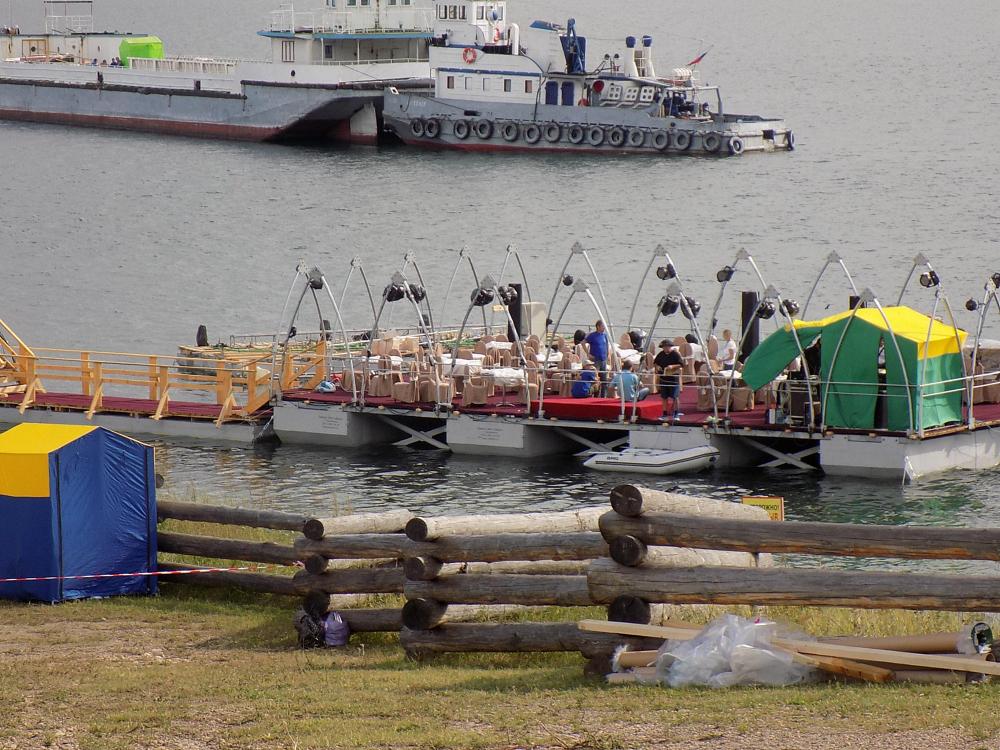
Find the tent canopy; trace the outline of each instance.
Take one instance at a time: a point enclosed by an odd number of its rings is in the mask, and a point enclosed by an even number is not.
[[[44,581],[10,581],[0,584],[0,598],[53,602],[69,599],[120,594],[156,593],[154,576],[125,576],[110,578],[72,578],[77,575],[147,573],[156,570],[156,522],[153,448],[103,428],[50,424],[21,424],[0,435],[0,579],[52,577]]]
[[[752,388],[757,389],[774,379],[801,351],[819,344],[821,355],[821,372],[817,373],[826,407],[824,421],[827,426],[866,429],[877,427],[899,430],[933,427],[962,420],[962,380],[964,373],[961,351],[967,333],[906,307],[864,308],[844,312],[816,321],[795,321],[768,337],[746,360],[742,378]],[[876,424],[876,410],[880,405],[885,416],[885,424]]]

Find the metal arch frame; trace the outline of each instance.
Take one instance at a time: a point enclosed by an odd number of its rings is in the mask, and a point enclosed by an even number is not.
[[[357,269],[364,283],[371,308],[373,317],[376,313],[374,298],[368,278],[363,266],[362,260],[360,256],[356,256],[351,260],[349,269],[340,297],[339,306],[342,310],[350,282],[356,268]]]
[[[853,277],[842,258],[837,252],[831,252],[827,257],[817,276],[803,305],[801,312],[801,318],[807,319],[806,314],[812,299],[824,274],[831,265],[839,265],[847,279],[855,297],[859,294]]]
[[[753,317],[748,321],[746,326],[741,326],[740,337],[737,346],[737,352],[742,351],[744,342],[752,324],[764,302],[771,300],[776,302],[776,311],[787,319],[800,356],[805,379],[806,387],[810,389],[811,376],[798,333],[793,323],[794,316],[787,311],[784,300],[778,290],[772,285],[767,284],[760,270],[752,256],[745,248],[740,248],[731,267],[734,273],[738,270],[740,261],[747,261],[752,268],[760,284],[762,296],[758,301]],[[721,283],[721,288],[712,312],[710,334],[714,335],[718,312],[731,278]],[[725,416],[728,417],[730,410],[730,401],[732,386],[732,378],[727,382]],[[810,428],[815,427],[816,417],[812,399],[808,398]],[[775,318],[775,326],[779,325],[779,319]]]
[[[457,260],[455,265],[445,293],[442,305],[443,314],[447,314],[448,305],[455,280],[463,261],[467,261],[477,289],[480,288],[480,280],[471,256],[471,251],[467,246],[463,246],[459,251]],[[483,323],[485,329],[487,326],[485,307],[482,311]],[[462,329],[464,329],[465,322],[463,320]],[[466,321],[468,316],[467,312]]]
[[[968,428],[973,429],[975,425],[973,400],[974,400],[975,379],[982,332],[985,324],[986,315],[991,307],[991,302],[996,304],[998,312],[1000,314],[1000,287],[995,282],[992,276],[984,285],[984,295],[979,307],[975,341],[971,359],[971,374],[968,378],[968,393],[967,397],[968,407]],[[963,355],[963,365],[965,359]]]
[[[513,256],[517,264],[520,274],[526,301],[530,303],[532,300],[527,276],[516,245],[508,243],[499,272],[496,277],[496,284],[502,284],[509,260]],[[493,319],[491,313],[491,326]]]
[[[547,309],[549,311],[554,309],[559,290],[571,262],[576,255],[582,255],[596,284],[603,303],[605,314],[601,316],[607,330],[611,337],[612,341],[615,341],[615,335],[612,323],[607,318],[608,306],[606,297],[599,277],[587,251],[578,240],[573,246],[556,280],[553,294]],[[552,329],[554,334],[559,329],[557,322]],[[599,307],[597,314],[601,315]]]
[[[641,278],[634,297],[626,328],[631,331],[640,296],[646,281],[655,263],[662,256],[670,266],[674,267],[676,273],[676,266],[671,257],[662,244],[658,244],[654,250],[649,262]],[[680,282],[679,275],[674,277]]]
[[[324,287],[327,293],[339,323],[344,342],[346,356],[352,372],[352,403],[358,403],[359,390],[357,386],[357,372],[354,365],[354,358],[351,349],[351,342],[347,333],[347,328],[342,315],[341,307],[334,298],[333,292],[322,271],[317,268],[323,281]]]
[[[711,373],[710,358],[695,315],[688,304],[679,275],[676,275],[666,290],[665,295],[668,296],[674,294],[678,297],[684,317],[689,321],[691,328],[701,347],[707,372]],[[651,343],[655,338],[653,334],[662,315],[662,309],[665,298],[664,296],[659,302],[647,336],[647,343]],[[713,405],[713,417],[718,420],[718,407],[714,384],[710,384],[710,389]],[[640,364],[640,381],[643,368],[645,353],[652,350],[646,345]],[[635,416],[635,410],[638,399],[633,397],[633,419]],[[622,410],[621,417],[624,422],[624,397],[622,394]],[[669,255],[663,251],[669,263],[673,265]],[[643,282],[652,266],[652,261],[644,276]],[[662,247],[658,246],[657,251],[661,251]],[[631,328],[631,315],[629,328]]]
[[[407,251],[404,255],[397,272],[405,276],[406,271],[409,266],[412,266],[416,274],[419,284],[424,287],[425,292],[427,288],[415,256],[412,251]],[[434,328],[432,311],[428,302],[427,311],[430,326],[433,331]],[[390,308],[389,323],[391,326],[392,314],[393,308]],[[383,308],[381,308],[375,318],[380,317]],[[406,292],[409,297],[409,287],[407,283]],[[418,315],[418,318],[422,321],[422,316]]]
[[[296,272],[284,304],[279,322],[279,329],[272,344],[272,374],[280,379],[283,372],[283,358],[280,364],[276,361],[278,349],[283,351],[287,349],[288,343],[292,337],[292,329],[300,311],[307,292],[311,291],[318,318],[318,330],[325,333],[323,322],[322,312],[316,292],[311,285],[309,277],[313,270],[317,271],[322,279],[322,273],[315,267],[306,271],[301,261],[296,267]],[[293,312],[289,319],[287,328],[284,327],[285,316],[296,286],[301,277],[304,283]],[[281,393],[281,388],[277,387],[277,392]]]
[[[515,330],[514,322],[509,310],[509,306],[504,302],[499,290],[500,285],[498,281],[487,275],[483,280],[483,288],[488,288],[494,293],[494,302],[498,303],[502,306],[511,330]],[[530,389],[527,388],[527,360],[520,335],[514,337],[517,350],[522,362],[525,362],[525,389],[527,396],[527,402],[525,405],[525,414],[530,413]],[[539,396],[541,397],[542,388],[540,384],[539,391]],[[520,304],[520,299],[516,301]]]
[[[571,302],[577,293],[585,294],[592,304],[600,319],[605,320],[600,307],[590,290],[589,284],[584,279],[576,279],[573,284],[573,288],[552,328],[556,332]],[[546,356],[543,362],[542,385],[539,390],[539,403],[538,414],[539,418],[544,418],[544,381],[551,353],[551,346],[546,343]],[[560,284],[565,272],[565,266],[560,277]],[[606,323],[606,327],[610,332],[610,325]],[[613,346],[608,351],[614,352]]]
[[[914,418],[911,388],[902,355],[895,333],[881,304],[871,289],[866,287],[862,292],[857,303],[852,309],[847,323],[844,327],[831,360],[830,368],[823,392],[822,411],[823,418],[821,426],[822,431],[826,430],[825,416],[827,412],[830,379],[829,374],[833,373],[842,345],[850,326],[856,318],[858,310],[868,303],[873,304],[880,314],[893,343],[904,381],[904,386],[906,390],[910,430],[912,435]]]
[[[929,323],[927,335],[923,344],[924,356],[921,363],[920,376],[917,386],[918,390],[917,413],[917,425],[916,430],[920,437],[924,437],[923,417],[924,387],[927,362],[926,354],[929,347],[930,336],[940,303],[943,302],[950,319],[952,327],[956,332],[955,336],[960,356],[962,346],[957,334],[958,329],[955,317],[939,276],[928,259],[922,252],[918,252],[914,257],[908,274],[900,290],[897,300],[896,305],[901,305],[909,284],[918,268],[923,268],[938,277],[938,282],[935,286],[935,296]],[[961,356],[963,371],[963,382],[968,376],[964,356]]]

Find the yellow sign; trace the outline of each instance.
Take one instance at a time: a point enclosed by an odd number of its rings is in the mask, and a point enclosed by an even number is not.
[[[768,513],[772,521],[784,521],[784,501],[783,497],[769,496],[745,496],[741,498],[743,504],[756,506],[765,509]]]

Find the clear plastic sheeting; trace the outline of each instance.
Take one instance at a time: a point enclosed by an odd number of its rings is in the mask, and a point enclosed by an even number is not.
[[[705,686],[716,688],[755,685],[778,686],[792,685],[817,679],[817,672],[813,668],[795,662],[791,653],[770,645],[774,637],[788,637],[793,634],[779,630],[778,623],[761,620],[753,621],[733,615],[725,615],[708,624],[694,639],[687,641],[666,641],[659,651],[656,663],[656,682],[672,687]]]

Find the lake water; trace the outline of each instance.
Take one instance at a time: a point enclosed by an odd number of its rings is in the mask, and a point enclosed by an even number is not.
[[[495,270],[508,243],[519,246],[538,297],[548,299],[562,262],[576,240],[589,248],[608,295],[612,319],[624,320],[649,255],[659,243],[671,252],[689,292],[709,308],[718,290],[714,272],[746,247],[770,284],[802,301],[828,252],[839,251],[862,287],[872,287],[884,302],[893,304],[915,253],[924,252],[938,269],[962,327],[974,328],[975,319],[962,305],[997,267],[1000,157],[994,143],[1000,91],[995,82],[995,4],[978,0],[951,9],[925,0],[798,2],[760,7],[730,0],[699,6],[667,6],[651,0],[607,3],[513,0],[510,10],[515,21],[575,18],[593,53],[625,34],[652,33],[661,70],[683,64],[708,48],[701,78],[721,86],[728,111],[784,116],[796,133],[797,151],[724,160],[465,155],[399,149],[293,147],[204,141],[0,122],[0,259],[0,314],[29,344],[170,354],[205,322],[213,339],[239,332],[273,332],[295,263],[319,264],[338,288],[351,257],[360,255],[379,289],[408,250],[416,254],[433,298],[442,296],[459,247],[471,247],[482,270]],[[403,504],[416,510],[554,508],[601,497],[623,477],[587,473],[572,458],[529,462],[450,456],[426,452],[344,452],[273,446],[248,447],[174,444],[159,446],[159,463],[171,489],[246,504],[311,510]],[[723,498],[748,492],[785,495],[790,516],[801,519],[994,524],[1000,501],[996,472],[954,473],[911,486],[766,471],[691,477],[663,483]],[[171,1],[105,0],[97,4],[98,26],[157,33],[171,53],[264,57],[267,46],[253,33],[263,25],[272,0]],[[810,309],[811,315],[842,309],[849,290],[842,278],[830,276]],[[15,20],[25,29],[42,24],[37,3],[15,0]],[[357,295],[345,306],[348,325],[367,326],[366,300]],[[470,283],[460,276],[463,291],[437,319],[459,319]],[[931,294],[914,284],[906,301],[929,311]],[[647,322],[659,292],[650,285],[639,308]],[[736,323],[735,297],[722,307],[722,324]],[[755,280],[741,271],[734,288],[751,288]],[[580,306],[569,317],[591,321],[592,313]]]

